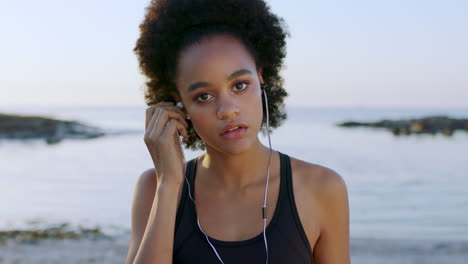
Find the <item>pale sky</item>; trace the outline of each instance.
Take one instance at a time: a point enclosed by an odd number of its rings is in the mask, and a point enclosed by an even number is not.
[[[468,0],[346,0],[338,1],[290,0],[267,0],[273,11],[287,21],[291,34],[288,43],[288,52],[283,73],[286,88],[290,95],[285,103],[289,106],[333,107],[468,107]],[[76,1],[52,0],[34,1],[30,0],[18,1],[0,0],[0,105],[144,105],[143,94],[144,78],[139,72],[137,59],[132,50],[138,37],[138,26],[143,18],[147,0],[84,0]]]

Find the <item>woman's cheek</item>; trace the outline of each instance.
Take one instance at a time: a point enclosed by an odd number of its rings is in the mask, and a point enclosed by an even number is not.
[[[203,114],[194,114],[196,115],[191,115],[191,119],[193,128],[200,138],[205,141],[205,136],[209,131],[208,132],[210,126],[211,125],[207,124],[206,119]]]

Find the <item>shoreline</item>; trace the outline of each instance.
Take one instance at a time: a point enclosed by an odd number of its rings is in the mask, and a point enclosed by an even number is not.
[[[100,263],[107,264],[124,262],[126,257],[130,240],[130,230],[123,230],[118,234],[111,235],[103,233],[99,227],[91,228],[78,228],[83,232],[72,235],[64,235],[73,228],[65,223],[58,227],[57,226],[41,229],[31,230],[37,233],[46,234],[36,240],[22,239],[27,230],[23,230],[22,236],[18,230],[0,231],[3,236],[0,242],[0,263],[33,264],[42,264],[62,263],[65,258],[69,264],[88,263]],[[464,263],[468,257],[468,241],[460,240],[461,241],[393,239],[359,238],[351,237],[350,250],[352,263],[364,264],[379,263],[397,263],[401,264],[410,263]],[[9,236],[5,237],[8,231]]]

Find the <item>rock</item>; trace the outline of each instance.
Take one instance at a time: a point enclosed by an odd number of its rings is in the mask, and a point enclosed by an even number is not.
[[[416,119],[384,120],[376,122],[366,122],[348,121],[337,124],[337,126],[344,127],[366,127],[385,128],[395,135],[427,134],[436,135],[434,134],[440,133],[446,136],[452,136],[456,130],[460,130],[468,132],[468,119],[457,119],[446,116],[430,116]]]
[[[54,119],[46,117],[34,116],[25,116],[4,114],[0,114],[0,139],[44,139],[49,144],[57,143],[67,138],[80,139],[88,139],[100,137],[107,134],[104,130],[96,127],[87,125],[76,121],[66,121]]]
[[[22,243],[35,244],[42,240],[47,239],[77,239],[81,238],[98,239],[108,239],[113,238],[110,236],[102,232],[99,226],[88,228],[80,226],[77,228],[72,226],[67,223],[60,223],[62,224],[54,225],[49,227],[37,229],[24,229],[4,230],[0,230],[0,241],[4,241],[1,243],[5,245],[8,240],[13,240],[17,242]]]

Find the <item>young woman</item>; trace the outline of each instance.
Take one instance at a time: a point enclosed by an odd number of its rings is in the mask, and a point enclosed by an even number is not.
[[[310,263],[331,264],[350,263],[349,250],[349,214],[347,188],[341,176],[329,168],[297,159],[263,145],[258,138],[259,131],[269,136],[270,127],[278,127],[285,118],[284,99],[287,95],[279,74],[286,54],[286,39],[288,33],[282,19],[273,14],[264,0],[154,0],[148,6],[135,49],[142,71],[149,79],[145,93],[147,108],[144,140],[154,163],[154,167],[143,172],[136,183],[132,212],[132,235],[126,264],[169,263]],[[185,163],[181,150],[179,133],[186,148],[207,150],[201,155]]]

